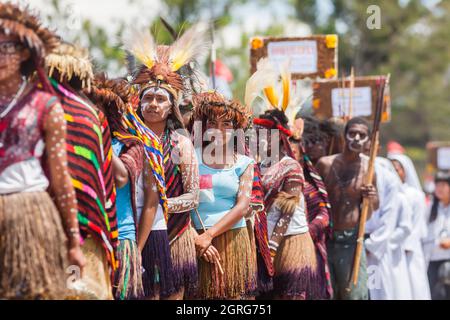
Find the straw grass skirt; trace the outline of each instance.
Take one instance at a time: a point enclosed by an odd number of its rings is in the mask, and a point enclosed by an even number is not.
[[[61,219],[56,207],[47,192],[24,192],[7,195],[0,195],[0,299],[64,299],[67,293],[65,268],[68,264],[67,255],[67,240],[62,225]]]
[[[184,287],[184,296],[193,298],[196,296],[198,287],[198,269],[196,252],[195,247],[195,239],[196,233],[192,226],[189,226],[186,231],[173,241],[170,246],[173,269],[174,283],[175,290],[178,292]]]
[[[256,288],[256,259],[255,252],[252,248],[250,238],[246,227],[242,228],[232,229],[213,239],[212,244],[218,251],[221,257],[221,264],[224,271],[222,276],[216,264],[212,264],[201,258],[199,260],[199,299],[244,299],[254,295]]]
[[[81,247],[82,252],[86,260],[86,263],[83,272],[82,278],[70,285],[70,288],[75,291],[76,295],[72,299],[93,300],[113,300],[109,262],[108,264],[106,253],[102,245],[98,240],[91,237],[87,237]]]
[[[297,235],[287,236],[283,239],[277,251],[274,261],[275,272],[274,281],[274,293],[277,298],[286,299],[316,299],[321,297],[321,283],[319,273],[319,268],[315,248],[309,232]]]
[[[271,276],[270,276],[268,272],[264,261],[262,255],[258,253],[258,249],[256,240],[255,235],[254,227],[251,221],[247,220],[246,222],[247,226],[247,230],[250,238],[252,250],[254,251],[254,255],[256,260],[257,276],[257,288],[255,294],[258,295],[262,295],[271,292],[273,289],[273,280]]]
[[[116,271],[114,279],[115,283],[113,287],[113,293],[116,300],[132,300],[144,298],[144,293],[142,279],[142,273],[141,256],[136,243],[134,240],[123,239],[125,240],[119,240],[117,251],[119,262],[119,266]]]

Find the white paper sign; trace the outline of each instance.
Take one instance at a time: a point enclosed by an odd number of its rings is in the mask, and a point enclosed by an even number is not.
[[[450,170],[450,147],[442,147],[437,149],[437,165],[438,169],[443,170]]]
[[[317,43],[313,40],[300,40],[298,41],[292,41],[268,42],[268,57],[273,65],[279,67],[289,59],[290,59],[290,69],[291,73],[300,73],[302,74],[317,73]]]
[[[372,112],[372,100],[371,87],[354,87],[352,94],[352,117],[359,116],[370,116]],[[333,117],[341,117],[349,114],[350,92],[350,88],[334,88],[331,93]]]

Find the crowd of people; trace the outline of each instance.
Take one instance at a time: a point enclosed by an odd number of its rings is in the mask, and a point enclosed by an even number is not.
[[[247,81],[244,103],[226,98],[215,90],[208,89],[195,62],[207,49],[204,31],[199,25],[192,26],[169,46],[157,44],[150,32],[133,31],[124,39],[123,48],[133,65],[122,78],[110,78],[104,73],[95,73],[87,50],[65,41],[41,24],[40,19],[26,8],[9,3],[0,3],[0,299],[171,299],[285,299],[289,300],[344,299],[450,299],[450,172],[437,172],[434,195],[425,195],[411,159],[403,152],[389,151],[386,157],[376,157],[374,182],[366,184],[372,128],[365,118],[319,120],[311,116],[290,118],[286,110],[299,102],[293,98],[289,71],[275,69],[266,58],[259,61],[257,70]],[[357,238],[363,198],[370,204],[364,239]],[[350,282],[357,243],[364,241],[356,286]],[[263,114],[252,114],[253,103],[264,103]]]

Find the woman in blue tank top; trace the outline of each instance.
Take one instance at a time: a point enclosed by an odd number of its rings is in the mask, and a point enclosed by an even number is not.
[[[200,198],[198,212],[192,215],[193,222],[199,235],[195,242],[199,259],[199,299],[237,299],[252,298],[256,287],[256,257],[252,248],[244,217],[248,210],[253,177],[253,159],[237,153],[234,143],[233,133],[239,129],[243,129],[246,120],[249,116],[249,111],[237,101],[229,101],[217,92],[205,92],[194,97],[194,110],[192,119],[196,128],[201,122],[203,135],[208,141],[203,146],[196,149],[199,164],[200,186]]]

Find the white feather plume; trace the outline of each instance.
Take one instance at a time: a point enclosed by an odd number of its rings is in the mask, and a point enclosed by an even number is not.
[[[194,25],[190,28],[177,40],[170,46],[169,57],[169,61],[171,65],[173,71],[177,71],[184,65],[199,57],[207,52],[208,52],[210,41],[206,36],[207,26],[201,22]]]
[[[156,44],[154,38],[149,30],[138,30],[134,28],[126,32],[123,38],[123,43],[124,49],[128,51],[135,56],[138,61],[146,66],[150,68],[154,65],[157,59]]]

